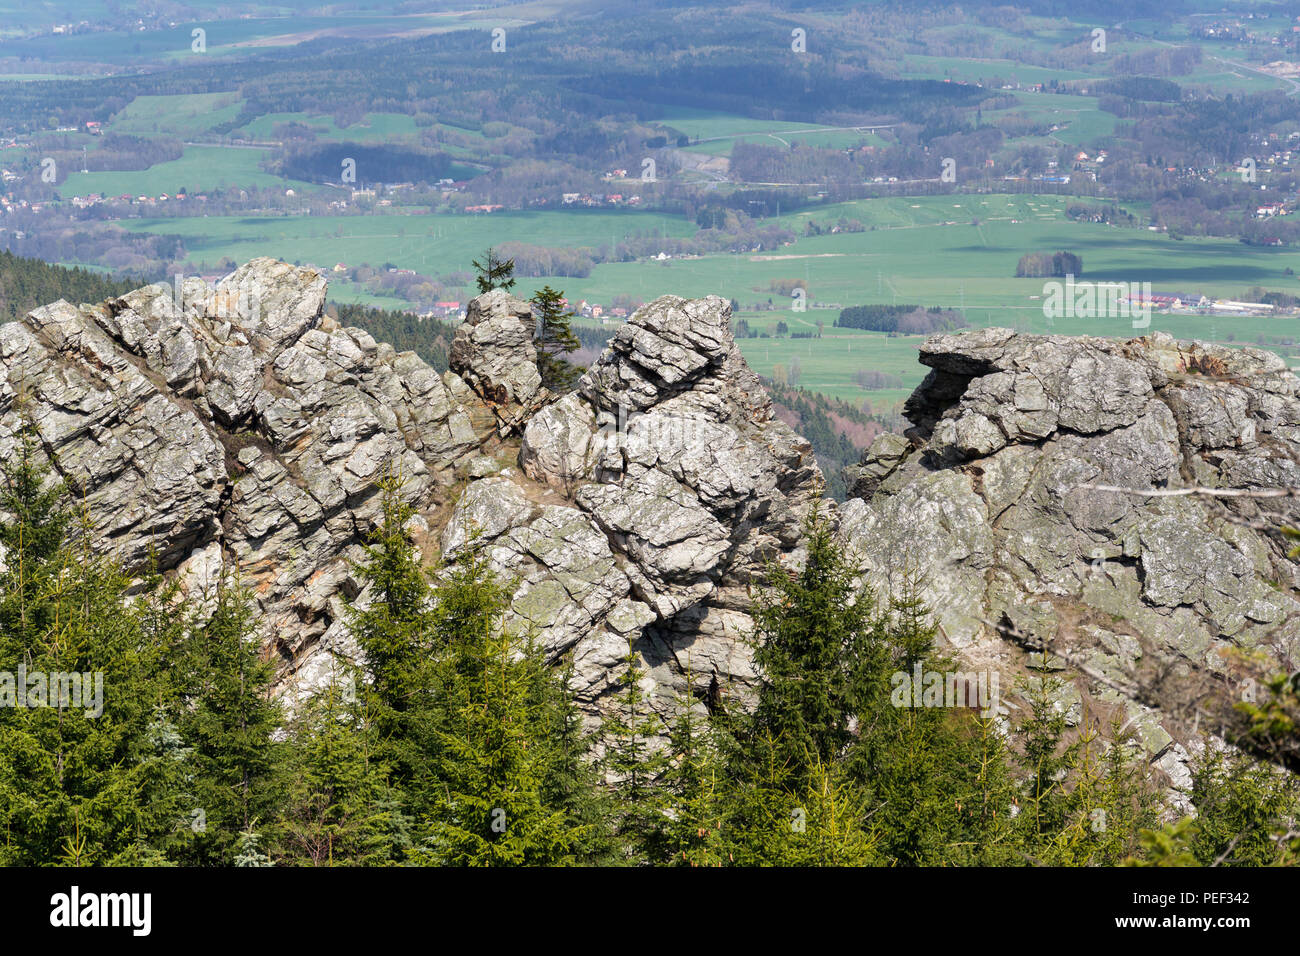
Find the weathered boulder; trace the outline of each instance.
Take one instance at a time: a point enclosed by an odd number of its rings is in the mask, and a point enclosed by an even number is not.
[[[190,401],[171,392],[143,361],[138,364],[103,331],[96,320],[109,314],[105,306],[78,309],[64,301],[32,311],[25,322],[0,326],[0,355],[5,377],[0,382],[0,457],[9,458],[17,448],[19,428],[24,418],[34,426],[43,453],[52,455],[55,469],[92,514],[96,535],[109,543],[130,563],[141,563],[152,550],[163,563],[179,560],[219,532],[219,512],[227,484],[223,446]]]
[[[542,386],[534,340],[535,324],[529,302],[500,289],[494,289],[469,301],[465,321],[457,331],[449,356],[450,369],[481,397],[496,415],[502,436],[514,431],[540,403]]]
[[[921,347],[921,360],[933,370],[904,406],[912,425],[906,435],[879,438],[847,476],[856,496],[840,508],[840,534],[859,551],[873,585],[897,589],[907,574],[917,574],[945,638],[966,658],[1017,673],[1045,659],[1024,649],[1045,644],[1086,668],[1080,681],[1097,713],[1115,707],[1137,726],[1154,757],[1194,742],[1181,718],[1192,715],[1195,693],[1209,682],[1230,680],[1233,650],[1259,650],[1281,662],[1300,652],[1300,573],[1275,530],[1300,518],[1294,499],[1159,494],[1179,488],[1254,489],[1300,486],[1300,383],[1272,353],[1175,341],[1163,333],[1129,341],[1018,334],[1001,328],[932,337]],[[1150,684],[1159,673],[1160,689],[1139,696],[1133,690]],[[1158,493],[1127,493],[1096,485]]]

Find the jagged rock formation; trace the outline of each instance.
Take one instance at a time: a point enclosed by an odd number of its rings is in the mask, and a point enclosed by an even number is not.
[[[540,386],[528,302],[498,290],[474,299],[445,374],[324,316],[325,281],[318,273],[261,258],[211,287],[198,280],[145,288],[97,306],[54,303],[0,328],[0,455],[12,454],[23,419],[33,422],[44,454],[88,508],[103,543],[134,568],[151,559],[181,576],[196,601],[223,571],[236,573],[254,589],[267,648],[279,657],[286,693],[305,693],[324,678],[332,650],[350,654],[343,599],[367,600],[351,566],[378,517],[377,479],[391,466],[404,477],[403,494],[419,513],[409,528],[428,562],[478,541],[515,589],[508,621],[572,663],[579,696],[595,718],[631,649],[645,664],[647,690],[667,711],[693,678],[700,695],[714,678],[742,699],[751,680],[749,590],[768,561],[799,561],[802,521],[823,490],[810,445],[780,421],[732,338],[726,301],[665,296],[636,311],[573,392],[557,399]],[[1300,487],[1300,385],[1270,353],[1175,342],[1161,334],[1130,342],[1023,335],[992,329],[930,338],[920,356],[933,371],[905,406],[911,430],[878,438],[850,479],[855,496],[836,511],[841,537],[861,554],[870,583],[885,591],[916,570],[948,644],[967,664],[999,668],[1010,707],[1010,677],[1036,663],[1079,676],[1060,701],[1074,721],[1115,714],[1136,723],[1153,760],[1184,783],[1187,734],[1178,695],[1202,676],[1230,679],[1234,651],[1256,648],[1285,663],[1297,652],[1298,572],[1269,528],[1299,519],[1293,499],[1146,497],[1082,487],[1101,483],[1139,489]]]
[[[326,281],[314,272],[262,258],[239,269],[213,288],[193,278],[178,289],[152,285],[101,305],[76,307],[63,301],[35,310],[22,322],[0,326],[0,455],[12,454],[23,417],[33,422],[45,455],[93,517],[96,534],[130,567],[139,567],[152,555],[163,569],[176,569],[201,589],[227,568],[236,568],[262,605],[264,631],[290,673],[303,665],[341,614],[339,595],[356,591],[349,563],[376,517],[376,478],[390,464],[404,474],[408,499],[424,507],[453,479],[453,468],[480,444],[469,416],[437,374],[412,353],[397,354],[358,329],[340,329],[323,315]]]
[[[576,392],[556,402],[540,385],[529,303],[499,290],[475,298],[451,350],[451,371],[441,377],[411,352],[398,354],[360,330],[339,328],[323,312],[326,282],[317,272],[259,258],[210,288],[200,280],[144,288],[97,306],[54,303],[0,329],[0,454],[12,454],[23,419],[33,422],[46,457],[90,511],[103,544],[134,568],[151,559],[180,575],[197,601],[224,571],[237,573],[259,601],[264,639],[280,659],[285,690],[304,694],[326,676],[331,652],[356,653],[347,636],[343,599],[367,600],[351,566],[378,517],[377,481],[389,466],[404,477],[403,495],[419,512],[410,529],[429,561],[478,539],[516,586],[510,624],[531,630],[554,657],[571,651],[592,714],[630,646],[642,655],[667,707],[683,687],[685,668],[742,685],[752,674],[740,635],[749,629],[747,586],[762,562],[797,549],[801,517],[821,487],[810,446],[778,421],[731,339],[728,306],[718,297],[692,301],[666,297],[638,312]]]
[[[517,429],[531,412],[536,410],[547,397],[542,387],[534,340],[534,322],[529,303],[498,288],[469,301],[466,318],[453,343],[449,359],[450,369],[456,379],[448,379],[459,394],[467,386],[487,403],[498,423],[499,432],[503,437]]]
[[[477,526],[500,570],[521,580],[512,611],[519,623],[532,627],[553,656],[572,648],[580,697],[596,707],[630,648],[642,657],[653,691],[668,706],[685,691],[689,669],[701,694],[715,675],[741,693],[753,674],[744,637],[751,629],[747,588],[767,560],[789,557],[798,549],[802,519],[822,488],[810,445],[772,415],[770,402],[731,338],[729,305],[717,296],[692,301],[666,295],[637,311],[573,392],[533,416],[524,431],[518,471],[471,483],[442,537],[447,553],[463,545],[468,525]]]
[[[1300,486],[1300,384],[1276,354],[1177,341],[1162,333],[1131,341],[1024,335],[1000,328],[929,338],[920,359],[933,370],[904,407],[912,429],[877,439],[848,479],[855,496],[841,508],[841,532],[860,552],[876,585],[887,588],[909,569],[925,574],[924,592],[948,639],[964,658],[1023,674],[1029,648],[1046,642],[1090,672],[1062,701],[1079,717],[1083,695],[1103,714],[1110,703],[1134,720],[1149,750],[1175,779],[1185,781],[1186,726],[1177,720],[1201,678],[1231,680],[1233,652],[1259,649],[1278,662],[1293,661],[1300,646],[1300,573],[1275,531],[1300,517],[1293,499],[1134,495],[1084,487],[1257,489]],[[1145,687],[1148,708],[1124,697],[1126,687]]]

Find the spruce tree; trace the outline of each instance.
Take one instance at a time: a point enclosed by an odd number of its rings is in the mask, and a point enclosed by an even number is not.
[[[1063,783],[1067,770],[1068,748],[1064,747],[1065,719],[1063,712],[1055,706],[1053,696],[1062,684],[1058,678],[1043,677],[1030,681],[1028,694],[1029,714],[1016,730],[1021,752],[1020,762],[1025,773],[1025,800],[1019,819],[1027,830],[1029,843],[1037,844],[1060,830],[1065,824],[1068,813]]]
[[[154,832],[140,842],[138,863],[145,865],[169,865],[187,858],[199,829],[197,825],[203,818],[195,813],[193,748],[187,746],[167,707],[160,702],[146,731],[147,749],[137,758],[143,766],[141,795],[149,817],[156,821]]]
[[[841,763],[826,764],[818,762],[812,768],[798,806],[791,808],[789,819],[790,835],[779,844],[780,849],[770,865],[834,867],[873,865],[880,862],[876,850],[876,837],[863,826],[868,814],[867,798],[846,774]]]
[[[937,631],[919,594],[921,580],[908,572],[877,622],[892,674],[889,682],[873,681],[859,711],[859,730],[846,761],[852,778],[864,789],[870,809],[870,827],[878,854],[895,865],[947,865],[1011,859],[1009,822],[1016,791],[1011,782],[1006,749],[993,724],[994,714],[981,715],[967,708],[969,700],[946,699],[948,677],[961,670],[955,662],[935,652]],[[938,681],[939,700],[925,699],[916,707],[914,695],[894,692],[895,680],[914,681],[919,669],[923,681]],[[937,685],[926,683],[927,694]],[[961,694],[970,693],[963,681]]]
[[[89,523],[80,521],[73,536],[66,535],[71,520],[63,500],[36,459],[28,432],[15,456],[4,463],[5,510],[14,517],[0,525],[6,568],[0,576],[0,787],[0,865],[123,865],[161,862],[177,827],[182,774],[174,757],[155,746],[151,729],[156,704],[168,696],[168,681],[140,613],[124,602],[130,580],[112,560],[94,554]]]
[[[642,683],[646,676],[635,651],[629,646],[620,680],[622,691],[614,707],[605,716],[602,727],[605,744],[604,768],[607,780],[615,789],[617,796],[614,827],[626,860],[637,863],[652,862],[662,854],[662,831],[665,814],[665,796],[659,782],[667,766],[666,757],[658,743],[667,731],[663,721],[649,705]]]
[[[581,373],[581,369],[562,357],[579,349],[582,344],[570,326],[576,315],[563,303],[563,294],[547,285],[542,290],[535,292],[531,302],[537,328],[535,339],[538,355],[538,366],[544,387],[556,392],[566,392],[572,389]]]
[[[598,764],[592,757],[594,738],[586,729],[573,693],[573,664],[571,660],[556,668],[548,665],[545,654],[530,645],[524,658],[532,664],[530,704],[539,715],[539,734],[547,750],[541,795],[544,803],[562,810],[570,820],[581,826],[581,837],[575,848],[576,860],[586,863],[609,863],[616,861],[616,843],[610,822],[613,817],[614,800],[600,781]]]
[[[1230,754],[1208,749],[1194,766],[1192,800],[1197,812],[1195,830],[1189,841],[1189,849],[1201,865],[1266,866],[1288,861],[1295,862],[1294,847],[1296,821],[1300,814],[1300,788],[1292,774],[1242,754]]]
[[[438,794],[442,798],[424,819],[425,838],[412,857],[423,864],[486,866],[571,864],[590,838],[590,825],[575,818],[571,799],[555,800],[547,785],[554,782],[553,750],[546,735],[553,729],[545,694],[538,694],[536,683],[542,665],[540,648],[512,634],[502,620],[509,596],[476,547],[443,575],[435,590],[434,634],[440,660],[439,688],[447,711],[437,762]]]
[[[728,812],[723,841],[728,863],[743,866],[834,866],[867,865],[880,861],[874,846],[879,838],[864,826],[871,815],[867,797],[840,762],[824,763],[818,758],[795,774],[779,761],[780,749],[769,742],[759,750],[763,761],[748,763],[744,774],[729,780],[725,801]]]
[[[364,655],[370,680],[361,683],[357,692],[365,697],[365,709],[378,737],[381,759],[391,767],[396,784],[403,786],[428,773],[429,749],[434,730],[429,726],[436,692],[432,661],[435,625],[430,584],[404,528],[414,512],[401,498],[403,479],[389,469],[379,481],[381,518],[365,549],[365,557],[356,567],[368,603],[348,606],[349,627]]]
[[[872,595],[857,585],[858,570],[843,554],[827,518],[814,506],[805,523],[806,559],[797,571],[771,564],[766,587],[754,602],[754,660],[760,679],[753,714],[723,721],[727,770],[725,834],[729,861],[742,865],[777,865],[819,861],[863,862],[872,857],[871,840],[862,826],[868,811],[860,786],[848,775],[846,761],[862,713],[884,689],[887,659],[875,617]]]
[[[314,866],[368,865],[396,862],[401,858],[401,824],[389,790],[388,769],[377,756],[375,738],[355,689],[362,679],[356,668],[337,660],[330,682],[305,703],[290,725],[285,816],[283,824],[283,843],[288,861]]]
[[[1065,751],[1062,784],[1064,813],[1059,824],[1038,843],[1027,848],[1034,860],[1053,866],[1117,866],[1139,851],[1138,833],[1156,825],[1153,791],[1147,781],[1142,750],[1120,735],[1118,724],[1111,728],[1111,739],[1104,743],[1095,729],[1088,729]]]
[[[65,500],[66,490],[63,483],[52,479],[38,457],[36,429],[28,419],[20,424],[17,448],[5,463],[0,491],[0,510],[13,515],[10,520],[0,525],[0,547],[4,556],[4,568],[0,575],[0,637],[3,659],[15,664],[31,651],[27,646],[34,636],[46,623],[39,616],[51,609],[36,597],[47,588],[50,575],[65,563],[59,559],[72,517]]]
[[[209,619],[193,624],[187,638],[185,702],[178,724],[187,745],[193,748],[194,797],[200,821],[192,850],[192,862],[207,865],[230,865],[252,833],[264,839],[258,828],[274,824],[280,814],[284,745],[271,739],[281,722],[279,702],[272,696],[273,667],[263,658],[253,630],[253,611],[250,595],[227,576],[218,583]]]
[[[728,862],[725,830],[725,770],[715,731],[706,715],[698,712],[699,702],[695,700],[693,674],[688,663],[686,692],[678,702],[676,714],[669,729],[668,759],[661,780],[665,809],[660,827],[662,856],[658,862],[679,866],[721,866]]]
[[[874,618],[874,605],[870,593],[856,586],[857,569],[848,561],[835,540],[830,522],[814,507],[805,524],[807,555],[803,567],[795,572],[773,564],[769,570],[769,586],[757,599],[752,613],[755,621],[754,661],[761,678],[755,712],[740,736],[751,747],[776,747],[775,757],[787,770],[795,789],[804,789],[812,766],[837,760],[854,737],[850,725],[884,679],[885,656]]]
[[[515,266],[514,259],[501,259],[494,248],[489,248],[485,253],[483,262],[473,260],[472,264],[476,272],[476,284],[480,294],[499,288],[508,291],[514,287],[515,281],[513,274]]]

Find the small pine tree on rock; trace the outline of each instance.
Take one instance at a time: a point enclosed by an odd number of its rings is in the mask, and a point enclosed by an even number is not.
[[[480,295],[498,288],[508,291],[514,287],[515,281],[513,276],[515,265],[514,259],[502,259],[493,247],[485,252],[483,263],[473,259],[472,264],[476,272],[476,282]]]

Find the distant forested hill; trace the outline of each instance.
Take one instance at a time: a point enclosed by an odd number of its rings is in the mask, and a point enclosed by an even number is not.
[[[116,281],[95,272],[79,268],[67,268],[50,264],[38,259],[24,258],[0,249],[0,323],[19,318],[36,307],[61,299],[76,303],[97,302],[123,294],[140,285],[138,281]]]
[[[882,423],[853,405],[801,388],[786,386],[764,379],[764,383],[774,403],[774,413],[810,442],[826,481],[826,493],[838,501],[844,500],[848,491],[842,475],[843,468],[858,463],[862,453],[874,438],[886,430]]]

